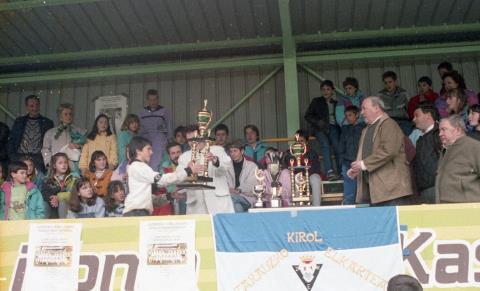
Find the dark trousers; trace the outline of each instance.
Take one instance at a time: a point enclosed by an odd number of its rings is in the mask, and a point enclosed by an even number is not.
[[[123,214],[124,217],[144,216],[150,216],[150,212],[146,209],[137,209],[133,210]]]
[[[408,205],[412,204],[411,201],[412,195],[408,195],[410,196],[405,196],[382,202],[378,203],[371,203],[371,206],[377,207],[386,206],[397,206]]]

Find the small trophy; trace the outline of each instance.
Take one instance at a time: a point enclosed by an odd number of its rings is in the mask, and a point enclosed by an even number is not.
[[[282,206],[282,201],[281,196],[283,188],[281,183],[278,180],[280,175],[281,169],[281,164],[282,152],[275,153],[269,153],[268,158],[270,159],[271,163],[268,164],[267,169],[272,177],[271,188],[272,193],[271,202],[271,208],[278,208]]]
[[[299,141],[299,136],[297,133],[295,136],[295,143],[290,146],[290,150],[291,154],[296,158],[294,159],[290,159],[290,168],[289,166],[290,174],[291,188],[292,196],[291,201],[293,206],[300,206],[311,205],[311,197],[309,183],[309,171],[310,167],[308,158],[304,158],[304,165],[302,165],[301,160],[302,155],[306,154],[307,148],[305,143]],[[299,172],[295,173],[296,169]]]
[[[263,171],[259,169],[255,169],[255,176],[258,182],[258,184],[254,186],[253,192],[257,198],[257,200],[254,205],[255,208],[263,208],[263,194],[265,190],[265,188],[263,182],[263,181],[265,178]]]
[[[215,187],[207,184],[213,182],[213,178],[209,177],[208,170],[209,162],[204,158],[210,151],[210,147],[214,139],[210,138],[211,131],[208,127],[211,122],[213,114],[207,109],[208,100],[205,98],[203,107],[197,114],[197,124],[199,129],[197,134],[190,140],[191,144],[191,161],[195,163],[199,163],[203,162],[204,166],[203,172],[197,174],[193,174],[191,178],[187,182],[178,184],[178,188],[185,188],[197,190],[215,189]],[[200,150],[198,149],[199,143],[205,143],[204,147]]]

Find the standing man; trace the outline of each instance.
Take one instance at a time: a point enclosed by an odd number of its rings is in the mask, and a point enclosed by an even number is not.
[[[233,213],[234,209],[227,181],[227,172],[232,163],[230,158],[226,153],[223,147],[214,145],[210,146],[210,151],[206,154],[204,142],[199,142],[196,147],[199,152],[198,155],[202,156],[198,162],[202,164],[205,158],[208,162],[208,175],[213,178],[213,182],[208,183],[216,188],[213,190],[208,189],[200,190],[186,189],[187,201],[186,214],[205,214],[228,213]],[[182,170],[191,161],[192,151],[190,150],[180,156],[177,168],[177,172]],[[198,126],[192,125],[187,127],[186,132],[186,136],[191,146],[190,140],[196,135],[198,135]]]
[[[410,174],[405,149],[404,135],[397,123],[386,114],[384,110],[384,104],[380,97],[374,96],[365,99],[362,104],[362,111],[367,127],[363,130],[359,145],[357,160],[352,163],[350,169],[346,174],[352,179],[358,176],[357,181],[357,203],[368,203],[374,206],[390,206],[408,204],[408,196],[413,194]]]
[[[149,164],[152,169],[157,170],[162,160],[162,156],[165,151],[165,149],[168,139],[171,135],[172,131],[170,114],[167,109],[159,104],[159,100],[158,91],[154,89],[149,89],[147,92],[147,105],[138,115],[140,119],[140,128],[139,135],[146,138],[152,142],[153,154],[150,160]]]
[[[419,104],[415,110],[413,121],[422,134],[417,141],[416,146],[416,154],[413,162],[414,174],[416,181],[416,185],[419,192],[422,203],[435,203],[435,178],[437,170],[438,159],[442,150],[442,145],[439,136],[439,129],[438,124],[439,114],[433,102],[426,101]]]
[[[462,117],[458,115],[452,115],[441,120],[439,127],[439,134],[442,144],[445,149],[442,153],[439,160],[435,186],[436,190],[436,195],[440,202],[455,203],[476,202],[480,202],[480,142],[465,135],[465,124]]]
[[[43,172],[45,171],[45,168],[41,151],[43,144],[43,140],[46,132],[54,126],[53,121],[41,115],[40,114],[40,100],[38,96],[34,95],[30,95],[25,98],[25,103],[27,114],[16,119],[12,127],[7,151],[11,160],[15,160],[21,155],[28,155],[32,157],[36,168]]]

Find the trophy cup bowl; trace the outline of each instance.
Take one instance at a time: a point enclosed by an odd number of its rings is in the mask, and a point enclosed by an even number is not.
[[[290,146],[290,152],[295,158],[297,163],[296,167],[301,167],[301,156],[305,154],[307,150],[307,147],[305,143],[299,141],[299,135],[297,134],[296,133],[295,138],[296,142],[291,145]]]

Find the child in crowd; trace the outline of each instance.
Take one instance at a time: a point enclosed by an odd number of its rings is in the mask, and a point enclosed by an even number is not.
[[[117,140],[118,150],[118,165],[121,165],[126,159],[126,148],[133,136],[137,135],[140,126],[140,122],[138,116],[134,114],[128,114],[125,119],[121,127],[121,131],[118,134]]]
[[[432,81],[429,77],[425,76],[422,76],[418,81],[417,85],[419,94],[411,98],[409,102],[408,103],[408,107],[407,109],[410,120],[413,120],[414,114],[415,109],[416,111],[417,106],[420,102],[427,101],[435,102],[435,101],[439,96],[437,93],[432,90]]]
[[[103,197],[108,194],[108,186],[111,180],[112,174],[112,170],[109,169],[108,164],[107,156],[101,151],[96,151],[92,154],[89,166],[89,171],[84,173],[84,177],[88,179],[93,187],[95,192],[98,196]]]
[[[179,144],[181,145],[182,153],[187,151],[190,150],[190,146],[188,142],[187,143],[186,132],[186,127],[184,126],[178,126],[174,131],[174,141]]]
[[[151,214],[153,210],[152,195],[152,184],[155,183],[159,186],[162,187],[182,181],[193,173],[198,173],[203,169],[203,165],[194,165],[191,161],[185,171],[179,172],[183,174],[178,175],[177,172],[161,175],[157,172],[153,171],[148,164],[153,153],[151,142],[147,139],[139,136],[133,137],[128,147],[129,151],[129,156],[132,161],[127,169],[128,183],[130,191],[125,200],[124,216],[146,216]]]
[[[43,173],[40,171],[38,171],[34,166],[33,158],[27,155],[22,156],[18,160],[24,162],[27,166],[27,178],[30,182],[34,183],[38,190],[41,192],[42,190],[43,181],[45,177]]]
[[[468,121],[469,124],[472,129],[473,130],[466,134],[475,139],[480,141],[480,104],[475,104],[477,105],[472,105],[469,110]]]
[[[88,179],[84,178],[79,178],[76,182],[73,190],[70,197],[69,202],[69,208],[67,218],[96,218],[105,216],[105,207],[103,199],[99,198],[94,191]]]
[[[348,106],[345,110],[345,118],[349,124],[343,126],[339,144],[339,152],[342,165],[342,175],[344,179],[344,195],[343,204],[348,205],[355,204],[356,196],[357,184],[356,178],[352,179],[348,177],[347,172],[350,168],[351,163],[356,160],[359,144],[363,128],[365,127],[364,123],[359,122],[359,115],[360,111],[358,107],[354,106]]]
[[[42,192],[45,204],[46,218],[64,218],[67,216],[68,208],[68,203],[72,189],[73,189],[77,178],[71,171],[68,158],[65,153],[56,153],[51,158],[48,174],[43,183]]]
[[[105,198],[105,208],[107,217],[119,217],[123,216],[123,211],[125,207],[124,203],[126,194],[124,184],[120,181],[111,181],[108,187],[108,194]]]
[[[42,195],[32,182],[28,181],[27,176],[27,166],[25,163],[18,161],[14,161],[9,164],[9,179],[1,185],[0,194],[0,220],[13,220],[36,219],[41,219],[45,218],[45,212],[43,202]]]
[[[116,136],[112,132],[110,128],[108,116],[104,114],[99,114],[95,121],[94,125],[91,131],[87,136],[87,143],[83,146],[79,164],[80,169],[83,174],[88,171],[88,164],[94,151],[103,151],[107,157],[107,159],[109,162],[109,167],[113,170],[117,165],[118,160],[117,143]]]
[[[469,109],[467,96],[466,96],[462,90],[458,89],[450,89],[446,94],[447,111],[448,111],[450,115],[457,114],[461,116],[466,125],[468,125],[468,109]],[[470,131],[468,127],[466,131]]]

